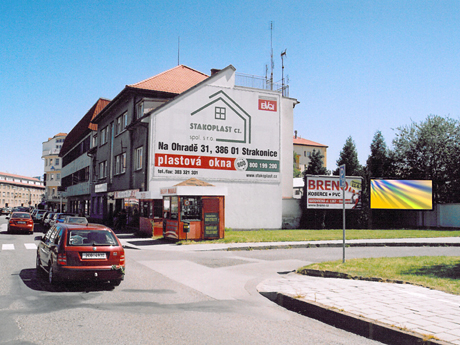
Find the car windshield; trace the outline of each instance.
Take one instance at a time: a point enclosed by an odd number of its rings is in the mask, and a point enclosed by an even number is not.
[[[12,218],[21,218],[26,219],[30,218],[30,214],[26,213],[13,213]]]
[[[68,236],[68,246],[81,246],[104,245],[116,245],[117,243],[116,239],[110,231],[102,230],[70,230]]]

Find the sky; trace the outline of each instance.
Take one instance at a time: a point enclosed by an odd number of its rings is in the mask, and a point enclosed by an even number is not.
[[[43,175],[42,143],[60,132],[68,133],[100,97],[112,99],[127,85],[136,83],[174,67],[179,63],[208,74],[212,68],[223,68],[231,64],[241,73],[265,77],[267,65],[270,73],[271,48],[273,52],[275,82],[281,80],[281,52],[285,51],[284,74],[289,80],[289,96],[301,102],[294,108],[294,129],[302,137],[328,146],[327,169],[334,170],[341,151],[348,137],[353,137],[361,165],[366,163],[375,132],[381,131],[389,149],[398,127],[424,121],[429,114],[460,119],[460,1],[388,0],[383,1],[311,0],[218,1],[212,0],[128,1],[110,0],[86,1],[2,0],[0,7],[0,171],[29,177]]]

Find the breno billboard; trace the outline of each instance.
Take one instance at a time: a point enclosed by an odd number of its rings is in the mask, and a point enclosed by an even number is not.
[[[326,209],[343,209],[343,192],[341,187],[340,189],[340,180],[339,176],[319,176],[307,175],[307,208]],[[354,209],[362,207],[361,194],[362,196],[362,177],[346,177],[345,190],[345,209]]]
[[[370,187],[370,201],[372,209],[389,209],[412,210],[432,210],[432,180],[382,180],[372,179]]]

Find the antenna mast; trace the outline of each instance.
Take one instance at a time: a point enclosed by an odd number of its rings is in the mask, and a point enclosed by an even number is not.
[[[178,38],[178,66],[180,63],[180,35]]]
[[[273,90],[273,72],[274,68],[273,51],[272,39],[273,27],[273,21],[270,21],[270,32],[271,54],[271,67],[270,84],[270,89]]]

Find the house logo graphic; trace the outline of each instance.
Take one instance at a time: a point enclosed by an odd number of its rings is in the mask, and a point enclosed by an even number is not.
[[[190,130],[198,131],[205,135],[212,135],[215,141],[222,142],[251,144],[251,116],[237,103],[223,91],[219,91],[209,96],[210,101],[206,104],[191,113]]]

